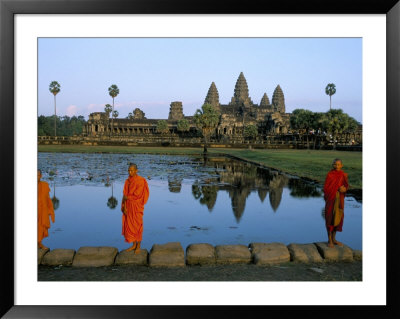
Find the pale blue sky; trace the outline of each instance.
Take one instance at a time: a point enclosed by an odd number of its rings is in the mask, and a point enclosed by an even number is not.
[[[112,104],[112,99],[108,93],[108,87],[115,83],[119,88],[121,93],[115,98],[115,109],[119,111],[119,117],[125,117],[137,107],[143,110],[147,118],[167,119],[171,101],[182,101],[184,115],[192,115],[203,103],[211,82],[215,82],[219,93],[221,104],[228,104],[233,95],[235,82],[242,71],[248,83],[250,97],[255,104],[259,104],[264,92],[272,101],[272,94],[278,83],[284,92],[287,112],[291,112],[297,108],[304,108],[316,112],[324,112],[329,110],[329,97],[325,93],[325,88],[328,83],[335,83],[337,91],[332,97],[332,107],[341,109],[362,123],[362,38],[357,38],[39,38],[38,45],[38,115],[54,115],[54,99],[48,88],[51,81],[58,81],[62,87],[57,97],[57,115],[84,115],[86,119],[90,112],[103,111],[106,103]]]

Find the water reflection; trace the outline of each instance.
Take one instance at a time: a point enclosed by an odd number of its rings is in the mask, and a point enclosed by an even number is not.
[[[199,200],[200,204],[205,205],[206,205],[210,213],[212,211],[216,203],[218,187],[215,185],[206,185],[208,184],[201,185],[201,184],[198,180],[193,183],[192,188],[192,193],[195,199]]]
[[[106,181],[104,185],[106,186],[104,187],[108,187],[111,186],[110,181],[110,179],[108,175]]]
[[[212,177],[206,180],[198,179],[192,184],[192,194],[194,198],[204,205],[205,203],[211,213],[216,201],[218,191],[224,191],[228,193],[231,200],[231,204],[232,210],[237,222],[240,222],[246,206],[247,199],[252,192],[257,192],[260,200],[263,203],[269,192],[269,202],[273,211],[276,212],[282,200],[282,194],[285,187],[289,188],[293,197],[321,197],[321,192],[318,190],[317,185],[304,181],[298,178],[290,178],[283,174],[261,167],[256,166],[248,163],[226,158],[218,158],[203,157],[202,162],[203,166],[207,166],[213,168]]]
[[[59,198],[56,197],[55,192],[56,188],[55,183],[55,181],[53,181],[53,195],[51,199],[52,201],[54,210],[57,210],[58,209],[60,205],[60,201]]]
[[[307,197],[321,197],[322,195],[321,191],[317,189],[317,187],[313,184],[304,182],[299,179],[295,179],[293,178],[289,180],[288,187],[291,190],[290,195],[294,197],[302,198]]]
[[[174,193],[178,193],[181,191],[182,183],[183,178],[181,177],[168,176],[168,188],[170,192]]]
[[[113,183],[111,183],[111,196],[112,197],[108,198],[107,205],[110,209],[114,209],[116,208],[118,204],[118,200],[113,195]],[[108,181],[107,180],[106,186],[106,188],[108,184],[109,185]]]
[[[168,181],[168,189],[170,193],[181,193],[183,180],[190,181],[193,197],[202,205],[206,205],[209,212],[212,212],[216,204],[218,192],[224,192],[228,194],[231,208],[237,222],[239,223],[244,213],[249,196],[253,193],[257,193],[260,201],[264,203],[268,195],[269,206],[275,214],[281,205],[284,188],[288,188],[292,197],[298,198],[321,197],[321,191],[317,185],[296,177],[290,177],[279,172],[245,162],[230,158],[205,156],[196,158],[173,156],[161,156],[135,155],[135,160],[140,164],[142,175],[162,180],[165,176]],[[107,187],[111,187],[111,196],[107,200],[107,207],[114,210],[118,204],[118,200],[113,194],[113,184],[110,180],[115,181],[124,180],[126,176],[122,175],[127,163],[132,161],[132,155],[110,154],[94,154],[90,155],[75,154],[68,157],[57,156],[53,154],[43,154],[43,164],[46,165],[50,180],[54,180],[54,189],[53,204],[56,210],[60,203],[55,194],[55,182],[63,184],[77,183],[83,184],[100,182]],[[114,163],[114,165],[105,167],[106,163]],[[56,168],[61,168],[60,174]]]
[[[49,194],[57,199],[56,194],[64,203],[58,207],[59,217],[54,226],[66,231],[56,232],[43,243],[47,246],[57,248],[78,248],[85,245],[103,246],[114,245],[122,250],[127,248],[120,234],[121,221],[118,204],[126,177],[127,164],[133,161],[137,162],[142,176],[147,177],[151,193],[150,200],[146,207],[143,248],[150,249],[153,243],[180,241],[183,246],[196,242],[208,242],[212,244],[247,244],[251,242],[310,242],[325,240],[326,234],[321,209],[324,203],[321,193],[321,186],[301,179],[230,158],[216,157],[202,157],[135,154],[75,154],[39,153],[39,166],[43,169],[44,177],[54,189]],[[362,205],[352,198],[346,198],[346,231],[341,234],[343,240],[355,249],[361,248],[361,221]],[[115,188],[117,196],[113,194]]]

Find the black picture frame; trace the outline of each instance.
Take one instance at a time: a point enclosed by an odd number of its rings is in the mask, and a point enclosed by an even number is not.
[[[0,314],[6,318],[145,318],[221,316],[226,317],[229,313],[240,316],[255,315],[254,310],[260,310],[269,315],[282,315],[288,313],[305,316],[359,317],[360,313],[394,317],[398,310],[396,306],[396,290],[399,280],[394,271],[398,239],[395,228],[398,223],[398,206],[395,200],[396,184],[399,177],[398,163],[400,162],[398,144],[400,111],[400,5],[399,0],[338,0],[330,3],[316,0],[245,1],[239,2],[226,2],[214,0],[192,1],[170,0],[54,0],[50,1],[36,0],[0,0],[0,68],[0,108],[1,152],[1,180],[6,187],[1,192],[2,203],[1,216],[2,232],[0,232],[2,246],[1,277],[1,303]],[[17,306],[14,302],[15,289],[14,284],[14,184],[15,165],[14,144],[14,19],[16,14],[123,14],[292,14],[385,14],[387,23],[387,65],[386,146],[386,172],[377,170],[376,174],[386,174],[387,261],[387,306],[358,306],[354,307],[342,306],[175,306]]]

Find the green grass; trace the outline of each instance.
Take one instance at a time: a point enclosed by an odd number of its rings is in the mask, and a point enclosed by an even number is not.
[[[322,183],[324,182],[326,174],[330,170],[333,159],[338,158],[342,159],[344,165],[343,169],[349,176],[349,183],[351,188],[362,189],[362,152],[340,151],[300,150],[287,150],[267,149],[259,150],[237,149],[214,149],[208,148],[210,154],[227,154],[291,174],[312,179]],[[183,155],[202,155],[203,148],[154,147],[118,146],[95,146],[73,145],[38,145],[38,152],[45,152],[101,153],[127,153]]]
[[[257,150],[223,149],[225,150],[212,150],[212,152],[219,152],[232,155],[244,159],[289,173],[295,175],[312,179],[322,183],[324,182],[327,173],[331,168],[331,164],[334,158],[341,158],[344,166],[343,169],[349,176],[349,183],[351,188],[362,188],[362,152],[340,151],[299,150],[274,150],[276,149]]]
[[[181,155],[198,155],[202,154],[203,148],[190,148],[168,147],[149,147],[127,146],[97,146],[75,145],[38,145],[38,152],[53,152],[76,153],[122,153],[145,154],[158,154]]]

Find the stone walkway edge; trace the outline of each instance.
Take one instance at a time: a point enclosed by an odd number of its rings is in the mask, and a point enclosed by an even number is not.
[[[38,265],[52,266],[97,267],[119,265],[142,265],[152,267],[181,267],[195,265],[212,265],[246,263],[251,263],[262,266],[274,265],[288,262],[307,263],[340,262],[352,262],[356,260],[362,260],[362,251],[352,249],[346,245],[329,248],[326,242],[320,242],[305,244],[292,243],[288,245],[280,243],[251,243],[247,245],[221,245],[213,246],[207,243],[190,244],[186,249],[186,254],[180,242],[170,242],[165,244],[154,244],[149,252],[145,249],[141,249],[139,253],[124,250],[120,251],[115,247],[101,246],[91,246],[81,247],[76,251],[72,249],[38,249]]]

